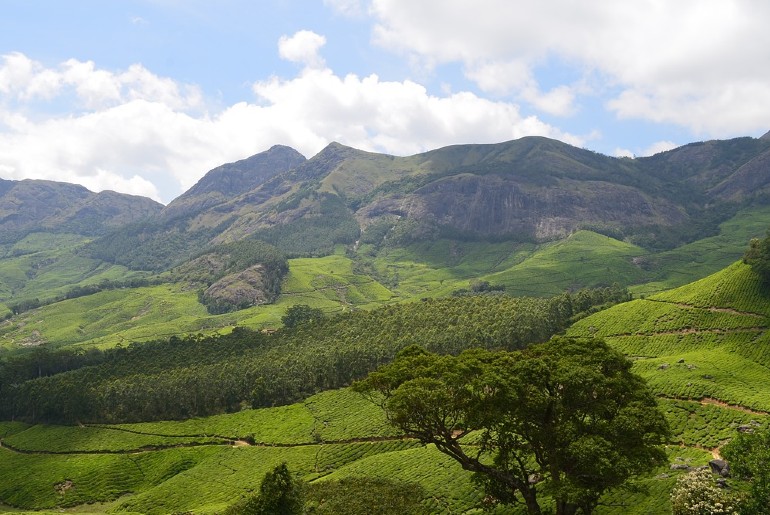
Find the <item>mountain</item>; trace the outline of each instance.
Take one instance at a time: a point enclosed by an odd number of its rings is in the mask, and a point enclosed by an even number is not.
[[[277,174],[294,168],[306,161],[304,156],[290,147],[275,145],[265,152],[253,156],[233,163],[228,163],[211,170],[190,189],[170,203],[161,213],[161,217],[168,219],[189,215],[221,204],[234,197],[252,190]]]
[[[119,204],[109,193],[91,194],[77,185],[61,188],[81,196],[69,203],[53,199],[43,204],[19,198],[10,207],[26,214],[26,231],[1,233],[9,241],[0,250],[0,315],[13,320],[0,330],[0,347],[15,348],[17,342],[66,342],[109,346],[121,341],[152,339],[153,335],[213,331],[232,326],[277,327],[287,307],[303,303],[333,313],[407,300],[445,296],[468,290],[474,281],[485,282],[512,295],[549,296],[588,287],[605,287],[617,282],[639,295],[649,295],[708,275],[741,257],[749,239],[763,235],[770,224],[769,168],[770,140],[749,138],[694,143],[643,159],[612,158],[546,138],[532,137],[496,144],[456,145],[406,157],[367,152],[333,142],[309,160],[287,147],[277,146],[255,156],[210,170],[192,189],[150,217],[103,215]],[[0,185],[3,198],[24,188],[5,180]],[[91,299],[59,304],[59,300],[95,293]],[[110,230],[107,222],[137,220]],[[78,317],[78,322],[59,326],[55,321]],[[49,232],[18,238],[43,226]],[[95,214],[102,214],[105,221],[82,222]],[[66,235],[78,230],[88,234],[74,239]],[[40,311],[19,312],[42,303]],[[146,288],[125,287],[142,283]]]
[[[542,137],[528,137],[499,144],[451,146],[412,156],[398,157],[362,151],[333,142],[308,161],[288,147],[276,147],[247,159],[214,169],[145,226],[125,228],[119,239],[136,242],[183,240],[171,256],[158,256],[154,245],[133,245],[125,252],[109,254],[110,241],[97,245],[96,254],[133,268],[163,269],[184,260],[193,249],[253,237],[274,244],[292,256],[329,255],[337,244],[351,245],[359,239],[376,244],[405,244],[443,237],[458,240],[540,242],[558,240],[580,229],[589,229],[655,250],[670,249],[718,232],[718,225],[748,204],[765,205],[770,188],[770,140],[749,138],[695,143],[644,159],[612,158]]]
[[[162,205],[147,198],[108,191],[94,193],[79,185],[49,181],[36,180],[9,181],[0,179],[0,242],[7,243],[16,241],[28,233],[37,231],[62,233],[66,232],[91,236],[103,234],[127,223],[147,218],[161,212]]]

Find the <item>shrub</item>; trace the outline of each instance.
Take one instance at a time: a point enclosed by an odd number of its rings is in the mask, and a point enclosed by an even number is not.
[[[694,470],[679,478],[671,494],[672,511],[674,515],[700,515],[723,514],[737,514],[737,500],[733,494],[717,485],[710,470],[704,468]]]

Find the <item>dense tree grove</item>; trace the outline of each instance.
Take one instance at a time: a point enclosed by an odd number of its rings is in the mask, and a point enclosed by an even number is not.
[[[215,337],[189,337],[139,344],[102,351],[78,352],[37,350],[33,353],[0,359],[0,417],[35,422],[126,422],[202,416],[240,409],[244,404],[260,407],[292,403],[323,390],[346,386],[393,359],[398,351],[415,343],[440,354],[455,354],[472,347],[512,350],[546,340],[567,327],[579,313],[610,301],[610,296],[627,294],[609,289],[590,293],[564,294],[552,299],[520,298],[478,295],[387,306],[373,311],[362,311],[314,321],[266,335],[237,327],[231,334]]]
[[[381,368],[354,386],[357,390],[374,394],[373,399],[381,403],[390,421],[408,435],[435,446],[473,473],[491,498],[501,503],[522,505],[530,515],[544,512],[542,494],[554,500],[557,515],[591,514],[604,492],[665,462],[665,454],[661,446],[668,434],[668,425],[643,379],[631,372],[631,362],[601,340],[555,337],[548,342],[515,352],[469,349],[457,356],[433,354],[415,345],[401,351],[393,362]],[[479,433],[472,441],[462,438],[474,431]]]
[[[304,323],[308,323],[322,319],[325,316],[323,311],[319,308],[311,308],[310,306],[303,304],[297,304],[287,308],[286,313],[282,316],[281,320],[284,326],[288,328],[292,328]]]

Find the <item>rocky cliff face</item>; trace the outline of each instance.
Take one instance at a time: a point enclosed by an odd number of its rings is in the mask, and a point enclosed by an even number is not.
[[[479,176],[460,175],[441,179],[419,189],[404,198],[394,213],[407,217],[433,221],[438,225],[466,233],[497,237],[510,236],[528,236],[538,240],[547,240],[565,237],[584,225],[616,224],[620,227],[627,226],[681,223],[685,216],[676,206],[665,200],[655,199],[631,187],[597,181],[578,181],[562,178],[555,187],[541,188],[520,180],[514,176],[494,175]],[[370,207],[380,212],[387,211],[376,204]]]

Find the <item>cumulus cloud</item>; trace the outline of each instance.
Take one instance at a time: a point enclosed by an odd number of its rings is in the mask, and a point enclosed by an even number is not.
[[[425,66],[455,62],[462,64],[468,77],[485,91],[510,93],[540,109],[555,114],[573,113],[581,94],[613,93],[605,108],[621,117],[674,123],[715,137],[764,129],[770,116],[770,68],[758,64],[770,61],[770,34],[765,25],[770,13],[770,4],[753,0],[683,0],[671,3],[658,0],[579,2],[564,0],[510,2],[506,0],[488,0],[472,3],[461,0],[372,0],[370,10],[376,18],[375,41],[383,47],[421,61]],[[579,77],[575,83],[565,82],[543,92],[532,70],[548,66],[552,59],[568,64]],[[579,88],[583,78],[597,73],[603,78],[602,92]]]
[[[403,155],[415,153],[453,143],[494,142],[530,135],[541,135],[559,138],[578,144],[583,143],[581,138],[564,133],[534,117],[523,117],[516,106],[510,103],[489,101],[466,91],[441,97],[430,95],[423,86],[409,80],[401,82],[382,81],[376,74],[361,78],[355,75],[340,77],[328,69],[310,71],[297,78],[287,80],[277,79],[255,83],[254,90],[266,106],[262,114],[273,120],[274,128],[288,134],[302,135],[302,139],[310,144],[305,147],[313,154],[318,148],[308,148],[333,139],[358,148]]]
[[[324,60],[320,55],[319,51],[326,43],[326,38],[311,31],[303,30],[296,33],[292,36],[282,36],[279,41],[279,55],[284,59],[294,62],[301,63],[310,68],[320,68],[324,66]]]
[[[549,136],[582,146],[584,138],[563,132],[533,116],[523,116],[514,103],[489,100],[465,91],[435,96],[414,81],[385,81],[376,76],[338,75],[320,63],[324,37],[306,31],[280,39],[281,56],[308,65],[296,77],[264,79],[253,84],[254,99],[210,112],[197,88],[158,76],[138,64],[119,72],[101,69],[95,63],[70,60],[50,69],[20,54],[12,54],[0,60],[0,89],[11,102],[0,103],[0,176],[7,179],[37,178],[80,183],[94,190],[109,189],[146,196],[167,202],[190,187],[210,168],[260,152],[277,143],[289,145],[310,157],[332,141],[372,151],[406,155],[456,143],[490,143],[531,135]],[[81,109],[65,116],[30,114],[32,98],[55,102],[74,101]]]
[[[614,157],[625,157],[634,158],[638,156],[643,157],[651,156],[663,152],[677,148],[679,145],[671,141],[665,140],[656,142],[650,145],[636,154],[630,150],[623,148],[616,148],[614,152]]]
[[[656,142],[649,146],[642,152],[641,156],[651,156],[663,152],[671,150],[679,146],[675,143],[671,141],[665,140]]]
[[[190,85],[182,85],[170,79],[157,76],[139,64],[134,64],[124,71],[117,73],[97,68],[94,62],[70,59],[62,63],[56,68],[47,68],[23,54],[16,52],[0,56],[0,92],[13,101],[49,100],[55,97],[73,93],[82,107],[89,109],[99,109],[138,99],[163,103],[177,109],[186,110],[202,108],[202,94],[198,87]]]

